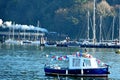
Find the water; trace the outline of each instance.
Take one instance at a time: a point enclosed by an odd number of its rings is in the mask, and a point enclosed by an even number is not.
[[[75,77],[77,78],[69,77],[57,77],[45,76],[44,73],[44,69],[43,71],[44,64],[50,62],[49,60],[49,56],[60,55],[65,55],[72,54],[77,51],[82,50],[84,49],[76,48],[63,48],[47,47],[43,47],[32,45],[8,45],[0,44],[0,80],[59,80],[57,79],[64,80],[105,80],[107,79],[99,78],[91,78],[85,77],[87,78]],[[115,49],[87,49],[90,53],[91,54],[94,56],[107,63],[111,66],[110,70],[111,74],[109,75],[107,80],[120,80],[120,55],[116,54],[115,53]]]

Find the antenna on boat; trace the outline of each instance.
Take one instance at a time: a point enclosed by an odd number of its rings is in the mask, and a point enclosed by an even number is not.
[[[94,4],[93,7],[94,5],[93,14],[93,42],[95,45],[96,40],[96,36],[95,25],[96,27],[95,18],[95,8],[96,10],[95,6],[96,0],[94,0]]]

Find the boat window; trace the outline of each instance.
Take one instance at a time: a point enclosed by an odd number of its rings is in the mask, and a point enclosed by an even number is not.
[[[73,59],[73,63],[72,66],[75,67],[80,67],[80,59]]]
[[[91,66],[90,60],[85,59],[83,65],[84,66]]]

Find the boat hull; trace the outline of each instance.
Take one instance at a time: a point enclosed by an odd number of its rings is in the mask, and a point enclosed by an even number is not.
[[[56,69],[48,68],[44,68],[45,74],[46,75],[55,76],[59,76],[57,75],[62,76],[73,76],[86,77],[107,77],[109,73],[108,70],[108,68],[96,68],[92,69],[94,68],[90,69],[92,68],[88,69]]]
[[[100,45],[88,44],[80,44],[80,47],[87,48],[120,48],[120,45]]]

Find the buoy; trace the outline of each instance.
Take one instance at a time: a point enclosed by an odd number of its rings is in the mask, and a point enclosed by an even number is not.
[[[116,54],[120,54],[120,49],[118,50],[115,51]]]

